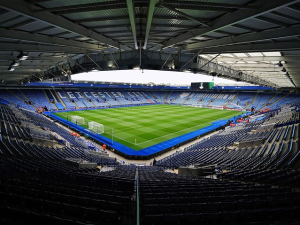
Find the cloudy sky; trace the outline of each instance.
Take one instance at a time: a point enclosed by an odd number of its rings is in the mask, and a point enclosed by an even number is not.
[[[115,82],[134,83],[142,83],[146,84],[150,82],[157,84],[185,85],[190,85],[191,82],[215,82],[215,85],[222,84],[239,84],[235,81],[229,80],[200,74],[196,74],[188,72],[159,71],[157,70],[116,70],[114,71],[97,71],[93,72],[83,73],[72,75],[72,80],[85,81]]]

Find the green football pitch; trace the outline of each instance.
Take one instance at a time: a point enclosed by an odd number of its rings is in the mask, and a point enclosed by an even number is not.
[[[60,117],[71,121],[71,116],[79,116],[84,118],[84,124],[80,126],[87,128],[88,126],[88,122],[93,121],[104,125],[105,132],[101,135],[111,139],[113,133],[113,140],[129,147],[137,151],[145,148],[168,140],[194,131],[210,125],[214,121],[231,118],[236,115],[240,115],[241,112],[203,108],[189,107],[176,105],[151,105],[147,106],[140,106],[102,109],[53,113]]]

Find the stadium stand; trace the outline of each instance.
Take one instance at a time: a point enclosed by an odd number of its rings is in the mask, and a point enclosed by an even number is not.
[[[257,186],[254,184],[247,184],[236,181],[232,182],[221,180],[207,179],[181,175],[175,175],[171,173],[166,173],[156,167],[140,167],[139,170],[141,205],[141,224],[192,224],[196,223],[205,224],[285,224],[283,223],[293,224],[297,222],[297,217],[299,197],[299,193],[293,193],[290,188],[283,187],[279,188],[273,188],[269,185]],[[287,218],[287,214],[292,217]],[[281,197],[278,197],[279,192]]]
[[[202,97],[206,94],[204,93],[191,93],[187,98],[185,102],[184,101],[184,105],[190,105],[194,106],[197,105],[201,98]]]
[[[253,101],[257,94],[251,93],[243,93],[239,92],[236,97],[232,99],[227,106],[229,108],[241,109],[245,109],[246,108],[248,104],[252,104]]]
[[[1,99],[2,99],[10,103],[16,104],[17,105],[23,108],[31,110],[34,110],[34,108],[30,103],[29,101],[22,100],[24,99],[16,96],[18,95],[15,95],[7,90],[5,90],[1,89],[0,92]]]
[[[293,147],[293,141],[288,149],[288,142],[290,139],[289,134],[294,138],[296,127],[296,121],[299,121],[299,114],[294,112],[294,109],[289,106],[285,106],[279,111],[274,111],[264,114],[264,118],[260,120],[250,120],[250,123],[241,125],[234,127],[228,127],[222,131],[187,148],[182,153],[174,155],[157,162],[156,166],[167,168],[177,168],[180,166],[186,166],[200,163],[223,164],[233,170],[237,166],[241,167],[241,163],[245,164],[244,167],[249,167],[256,168],[257,166],[266,167],[275,166],[276,169],[282,162],[290,157],[298,151],[297,146]],[[266,144],[268,147],[261,145],[258,147],[250,143],[255,143],[255,141],[264,141],[268,139],[269,140]],[[263,162],[261,157],[267,160],[264,165],[258,165],[253,162],[259,158],[261,163]],[[278,132],[278,127],[283,127],[274,141],[275,134]],[[251,145],[245,146],[240,146],[244,143],[248,143]],[[245,163],[251,161],[254,164],[250,165]],[[234,145],[235,149],[227,148]],[[276,129],[273,131],[274,125]]]
[[[299,219],[299,209],[300,196],[298,191],[299,185],[299,110],[300,100],[297,95],[286,95],[229,93],[209,94],[201,92],[127,92],[123,91],[118,93],[106,92],[91,95],[91,90],[78,92],[54,91],[56,98],[48,90],[22,90],[22,95],[16,90],[1,90],[1,98],[16,104],[0,104],[1,129],[0,150],[0,179],[1,211],[5,213],[1,220],[2,224],[20,223],[25,224],[34,224],[33,220],[46,224],[133,224],[138,213],[141,225],[168,224],[190,224],[194,223],[209,224],[296,224]],[[23,102],[29,100],[34,106],[43,105],[50,110],[56,110],[52,102],[62,99],[67,108],[71,107],[69,99],[74,98],[77,105],[81,100],[83,108],[90,108],[86,103],[90,98],[94,102],[100,99],[111,106],[111,101],[120,105],[127,104],[161,102],[203,106],[205,101],[205,107],[222,107],[227,104],[241,105],[241,101],[248,102],[243,108],[251,106],[258,109],[268,106],[272,110],[265,112],[258,111],[250,117],[245,115],[245,120],[249,118],[249,123],[235,123],[235,126],[228,126],[214,134],[175,153],[157,161],[154,166],[137,167],[133,165],[125,166],[98,147],[98,152],[90,149],[84,140],[72,136],[69,130],[35,111],[34,107]],[[172,172],[183,166],[192,166],[196,164],[212,164],[222,168],[215,179],[177,174]],[[78,158],[96,163],[99,167],[78,169],[62,162],[69,158]],[[236,120],[242,119],[240,115]]]
[[[65,104],[65,108],[68,109],[75,109],[76,106],[74,102],[72,102],[68,96],[68,94],[67,96],[63,90],[57,90],[59,91],[54,91],[55,95],[56,95],[57,99],[59,99],[64,106]]]
[[[30,100],[35,107],[39,107],[40,106],[45,107],[49,110],[55,110],[57,109],[52,103],[48,101],[43,90],[22,90],[23,95],[27,97],[26,98]],[[52,100],[53,102],[53,99]]]
[[[175,0],[0,0],[0,225],[233,225],[300,225],[300,75],[300,0]]]
[[[44,90],[22,90],[22,94],[17,90],[12,89],[10,90],[2,90],[1,96],[3,100],[14,103],[26,109],[33,109],[34,107],[45,106],[50,110],[64,109],[85,108],[93,108],[114,106],[121,105],[132,105],[160,103],[168,103],[188,105],[217,108],[227,107],[228,108],[248,110],[253,107],[257,110],[259,110],[267,107],[273,109],[280,107],[283,104],[292,103],[297,100],[297,95],[267,94],[259,93],[256,97],[255,93],[226,93],[218,94],[198,92],[183,92],[185,91],[169,92],[162,91],[148,92],[143,91],[135,92],[125,92],[104,91],[96,92],[92,90],[70,91],[60,89],[56,91]]]
[[[216,99],[212,101],[209,105],[209,106],[214,107],[219,107],[224,105],[224,106],[228,104],[234,97],[235,95],[231,93],[221,93],[223,94],[219,94]]]
[[[173,93],[173,99],[171,99],[167,100],[168,103],[168,101],[173,103],[176,104],[184,104],[187,99],[189,98],[191,93],[189,92],[184,92],[180,93]],[[173,100],[174,99],[176,100]]]

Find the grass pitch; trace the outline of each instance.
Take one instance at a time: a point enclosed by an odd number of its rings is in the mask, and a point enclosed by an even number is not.
[[[113,129],[113,140],[129,147],[137,151],[145,148],[168,140],[194,131],[210,125],[214,121],[222,119],[228,119],[236,115],[240,115],[242,112],[202,108],[188,107],[176,105],[150,105],[148,106],[142,106],[102,109],[78,111],[55,113],[55,115],[65,119],[71,120],[71,116],[79,116],[85,118],[85,125],[80,125],[86,128],[89,121],[94,121],[104,125],[105,131],[102,135],[111,139]]]

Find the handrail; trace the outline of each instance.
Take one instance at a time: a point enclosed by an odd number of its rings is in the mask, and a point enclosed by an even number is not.
[[[288,131],[289,133],[290,126],[288,126],[286,130],[284,135],[283,140],[286,140],[287,139]]]
[[[277,142],[278,142],[283,132],[283,129],[285,128],[282,127],[275,140]]]
[[[136,225],[140,225],[140,209],[139,194],[139,183],[138,168],[136,168]]]
[[[296,124],[294,124],[293,127],[292,134],[291,135],[291,139],[294,139],[295,131]]]
[[[288,167],[289,166],[293,163],[300,153],[299,149],[292,157],[285,165],[284,167]]]

